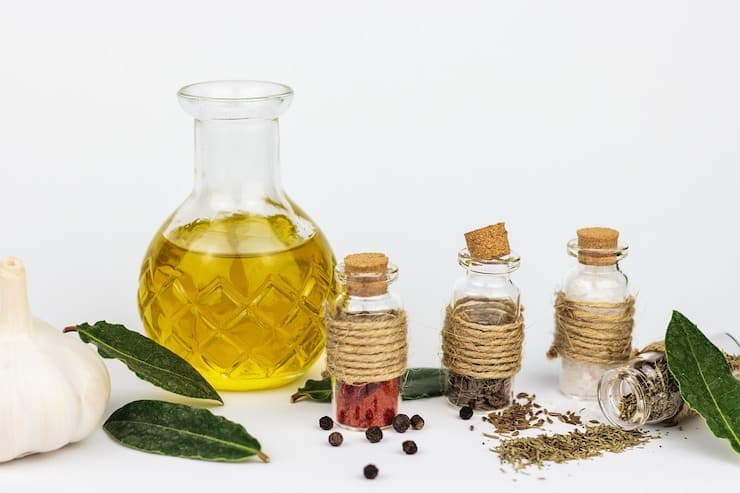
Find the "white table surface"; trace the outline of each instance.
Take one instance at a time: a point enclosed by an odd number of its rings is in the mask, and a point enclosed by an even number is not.
[[[454,489],[484,485],[494,491],[521,491],[521,487],[552,491],[583,491],[597,487],[610,491],[621,491],[621,480],[651,488],[682,488],[685,492],[705,487],[736,486],[740,463],[727,442],[713,438],[700,418],[690,419],[680,428],[649,428],[662,437],[641,447],[588,460],[514,472],[507,466],[501,467],[497,456],[488,449],[495,443],[481,435],[494,429],[476,416],[464,422],[442,397],[402,403],[401,410],[410,415],[418,413],[426,419],[425,429],[399,434],[389,429],[380,443],[369,444],[362,433],[341,430],[346,440],[338,449],[327,444],[328,433],[317,426],[319,417],[332,414],[331,404],[304,402],[289,404],[289,397],[297,385],[291,385],[277,390],[249,393],[224,393],[225,405],[212,411],[242,423],[257,438],[273,461],[267,465],[255,460],[237,464],[208,463],[146,454],[117,445],[100,429],[85,441],[48,454],[32,456],[0,466],[0,492],[45,491],[58,486],[64,491],[98,491],[104,486],[107,491],[195,491],[261,487],[274,491],[289,491],[346,488],[356,491],[375,491],[379,488],[391,488],[391,492],[416,487]],[[552,411],[581,410],[584,420],[601,418],[596,403],[568,400],[556,391],[556,363],[545,362],[543,345],[528,341],[525,371],[516,380],[515,389],[537,394],[537,401]],[[181,400],[137,380],[122,364],[109,362],[113,384],[110,411],[130,401],[145,398]],[[401,442],[409,438],[416,441],[420,452],[410,457],[401,452]],[[381,470],[375,482],[364,479],[361,469],[370,462]],[[553,431],[567,431],[572,428],[558,423],[546,428]],[[311,374],[318,377],[318,365]]]

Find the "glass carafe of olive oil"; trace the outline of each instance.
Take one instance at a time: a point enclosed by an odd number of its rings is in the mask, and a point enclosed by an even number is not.
[[[147,335],[186,359],[220,390],[244,390],[268,388],[286,384],[301,376],[321,354],[325,341],[324,302],[333,290],[334,257],[329,245],[316,224],[284,194],[279,177],[278,116],[288,108],[293,95],[291,88],[278,83],[251,81],[217,81],[188,85],[177,93],[181,106],[195,118],[195,187],[183,204],[167,219],[150,244],[141,268],[138,304]]]

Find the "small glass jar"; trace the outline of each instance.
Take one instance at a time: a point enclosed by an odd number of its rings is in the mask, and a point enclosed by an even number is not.
[[[502,325],[515,323],[520,318],[520,290],[512,281],[510,275],[520,267],[520,257],[514,252],[491,259],[480,259],[472,256],[466,247],[458,253],[458,263],[465,270],[465,274],[456,281],[448,310],[449,316],[460,316],[467,322],[484,325]],[[499,378],[473,378],[450,369],[446,394],[449,402],[456,407],[469,406],[478,411],[486,411],[502,409],[510,405],[512,400],[513,377]]]
[[[624,303],[630,296],[630,288],[627,276],[620,270],[619,262],[628,255],[628,246],[620,243],[613,248],[584,248],[576,238],[567,243],[568,254],[578,259],[578,263],[570,269],[562,283],[561,290],[566,299],[584,302]],[[578,399],[595,399],[599,380],[605,371],[616,366],[615,364],[602,364],[576,360],[561,354],[560,391],[566,396]],[[605,308],[598,310],[608,313],[613,310]]]
[[[381,255],[384,260],[382,267],[373,271],[369,269],[357,269],[351,266],[351,255],[336,267],[336,275],[339,286],[339,294],[329,308],[327,325],[338,322],[348,322],[360,327],[366,341],[363,345],[355,347],[357,353],[363,353],[384,350],[375,346],[379,330],[387,330],[388,326],[404,325],[402,367],[397,365],[400,361],[399,355],[391,356],[394,361],[388,364],[397,368],[394,372],[397,376],[380,381],[351,383],[336,377],[332,373],[333,397],[336,423],[345,428],[355,430],[364,430],[373,426],[384,428],[391,426],[393,419],[398,413],[400,397],[400,380],[405,368],[405,324],[406,316],[400,297],[387,289],[398,277],[398,270],[383,254],[355,254],[359,255]],[[327,352],[333,351],[333,344],[327,344]],[[357,343],[356,328],[353,342]]]
[[[644,425],[668,422],[678,415],[684,403],[679,391],[678,383],[669,371],[664,351],[650,351],[639,354],[625,365],[611,369],[604,373],[598,384],[598,402],[603,413],[610,423],[627,430],[635,429]],[[740,344],[728,333],[712,336],[711,341],[728,355],[740,354]]]

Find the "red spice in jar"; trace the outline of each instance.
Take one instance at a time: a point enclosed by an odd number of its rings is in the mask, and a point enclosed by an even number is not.
[[[382,382],[354,385],[343,383],[338,380],[335,386],[336,412],[337,422],[342,425],[360,429],[366,429],[372,426],[387,427],[391,425],[394,418],[398,412],[398,406],[400,382],[400,377]]]

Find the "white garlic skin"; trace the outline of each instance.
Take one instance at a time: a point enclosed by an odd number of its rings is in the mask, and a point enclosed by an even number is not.
[[[84,439],[99,426],[106,410],[110,394],[110,379],[106,366],[92,348],[82,342],[76,334],[66,334],[42,321],[31,317],[28,306],[23,265],[18,259],[0,259],[0,289],[2,296],[0,311],[0,408],[0,463],[35,453],[47,452]]]

